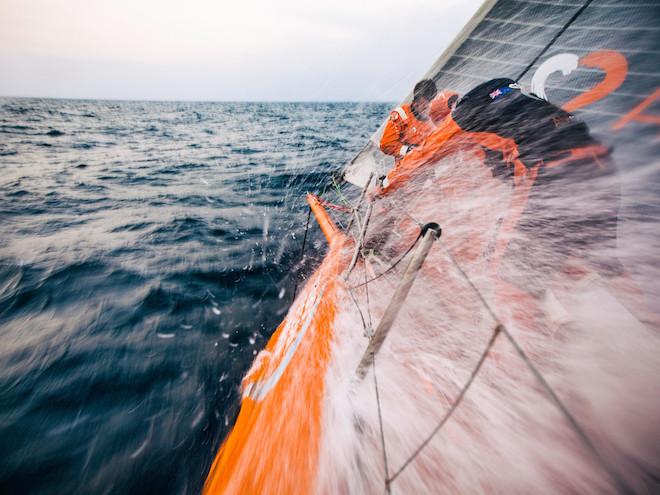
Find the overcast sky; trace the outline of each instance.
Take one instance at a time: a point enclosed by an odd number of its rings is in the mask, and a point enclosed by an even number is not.
[[[401,99],[441,53],[481,4],[481,0],[382,0],[378,1],[340,0],[325,1],[301,0],[260,1],[247,0],[0,0],[0,95],[82,98],[194,100],[285,100],[289,101],[318,100],[392,101]]]

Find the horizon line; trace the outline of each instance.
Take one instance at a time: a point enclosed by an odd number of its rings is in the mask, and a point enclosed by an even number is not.
[[[305,99],[297,100],[283,100],[278,99],[268,100],[256,100],[248,99],[244,100],[200,99],[164,99],[132,98],[101,98],[79,97],[36,96],[0,95],[0,99],[29,99],[52,100],[82,101],[113,102],[138,102],[161,103],[380,103],[395,103],[395,100],[355,100],[351,99],[341,100],[309,100]]]

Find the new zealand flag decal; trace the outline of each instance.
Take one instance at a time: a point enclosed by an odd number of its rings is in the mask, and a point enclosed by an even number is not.
[[[505,87],[499,88],[490,93],[489,95],[492,100],[496,100],[514,90],[506,85]]]

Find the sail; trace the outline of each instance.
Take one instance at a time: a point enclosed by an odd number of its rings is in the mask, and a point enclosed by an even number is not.
[[[390,294],[405,274],[395,267],[423,224],[436,221],[444,232],[426,261],[378,362],[381,370],[374,373],[383,418],[365,413],[368,425],[382,421],[385,485],[409,492],[623,492],[652,490],[659,452],[645,440],[660,438],[651,418],[660,412],[660,401],[648,397],[660,363],[647,349],[658,349],[660,274],[658,260],[660,200],[660,3],[624,0],[497,0],[485,4],[422,79],[433,79],[439,95],[457,94],[445,117],[433,121],[435,128],[421,142],[404,134],[424,119],[414,115],[412,90],[344,171],[346,181],[363,188],[374,175],[381,185],[368,185],[373,201],[362,237],[368,284],[355,281],[355,299],[365,321],[380,303],[374,322],[386,312],[375,294]],[[450,395],[445,406],[432,406],[425,394]],[[445,413],[424,424],[423,409]],[[389,146],[392,129],[403,129],[395,147]],[[401,427],[405,420],[417,423],[423,433]],[[512,458],[520,459],[520,477],[511,466]],[[320,466],[323,473],[349,468]],[[378,275],[391,279],[388,287]]]
[[[244,380],[241,413],[217,456],[206,484],[206,493],[649,493],[656,490],[660,465],[660,397],[656,385],[660,367],[660,266],[658,262],[660,87],[660,3],[625,0],[500,0],[487,1],[425,76],[420,86],[389,114],[384,124],[344,171],[344,188],[335,183],[322,198],[309,194],[308,203],[329,245],[325,257],[297,296],[287,316]]]
[[[647,165],[657,157],[659,152],[657,136],[660,117],[660,3],[641,0],[502,0],[486,2],[452,44],[423,77],[433,79],[439,89],[447,89],[462,94],[482,82],[497,77],[509,78],[517,81],[527,90],[561,106],[567,106],[613,147],[618,167],[634,167]],[[378,144],[382,131],[382,127],[346,169],[344,176],[350,182],[361,186],[371,170],[382,176],[393,164],[393,159],[381,153]]]

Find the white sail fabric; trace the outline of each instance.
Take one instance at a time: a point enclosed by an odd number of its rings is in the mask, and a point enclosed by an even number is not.
[[[646,0],[501,0],[486,2],[424,76],[435,81],[439,90],[447,89],[463,94],[481,82],[500,76],[517,80],[530,92],[542,86],[546,99],[561,106],[581,95],[590,93],[608,75],[590,62],[587,56],[605,52],[620,54],[624,58],[627,69],[622,83],[596,100],[581,106],[574,111],[592,130],[603,134],[613,146],[619,167],[634,167],[658,156],[658,141],[653,137],[657,134],[660,76],[660,4]],[[357,157],[345,168],[344,178],[359,187],[369,174],[365,169],[373,169],[379,175],[393,166],[393,159],[381,153],[378,145],[382,132],[382,125]],[[566,57],[580,61],[574,69],[567,70]],[[526,67],[540,55],[531,68]],[[410,101],[410,94],[403,101]]]

